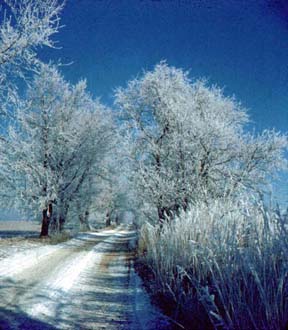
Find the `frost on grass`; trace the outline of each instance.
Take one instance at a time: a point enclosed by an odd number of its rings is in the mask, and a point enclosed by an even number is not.
[[[215,328],[220,327],[227,329],[284,329],[288,321],[288,243],[287,239],[288,223],[287,215],[281,214],[277,211],[268,211],[262,203],[244,201],[236,203],[229,201],[218,200],[207,203],[199,203],[177,217],[173,221],[165,223],[162,228],[145,224],[141,231],[142,248],[145,247],[144,261],[151,267],[156,277],[159,290],[174,299],[184,310],[193,312],[202,306],[203,318],[208,319]]]

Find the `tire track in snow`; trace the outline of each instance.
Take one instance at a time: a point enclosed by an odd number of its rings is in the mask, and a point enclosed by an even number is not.
[[[1,282],[0,287],[0,312],[4,309],[4,316],[0,314],[0,329],[2,330],[2,322],[11,311],[20,311],[26,313],[27,308],[31,312],[30,306],[40,303],[44,301],[52,306],[52,302],[59,301],[65,296],[65,290],[68,291],[79,274],[81,268],[78,264],[85,266],[91,255],[91,250],[105,240],[107,240],[118,230],[107,230],[99,233],[83,233],[79,235],[74,239],[56,246],[46,246],[38,248],[34,251],[25,251],[14,256],[0,261]],[[16,324],[14,329],[22,329],[22,326],[17,327],[17,320],[12,319],[7,321]],[[51,314],[49,306],[46,309]],[[63,292],[59,289],[63,287]],[[45,305],[42,311],[45,310]],[[55,286],[56,290],[52,288]]]
[[[63,317],[63,311],[66,306],[70,305],[71,301],[71,296],[73,295],[74,287],[78,287],[82,285],[78,282],[81,277],[83,272],[87,271],[92,265],[94,266],[99,264],[103,255],[103,251],[106,245],[111,239],[110,237],[102,242],[97,244],[90,252],[80,252],[75,256],[68,259],[47,278],[45,279],[44,283],[41,282],[33,288],[33,291],[29,293],[32,301],[28,308],[26,303],[27,297],[25,297],[24,301],[20,301],[24,311],[33,317],[47,322],[51,324],[58,325]]]
[[[133,257],[128,248],[136,233],[121,229],[104,233],[86,234],[75,241],[71,240],[56,252],[52,252],[48,257],[42,259],[37,263],[12,277],[13,283],[0,291],[0,307],[4,305],[2,299],[5,295],[13,296],[12,300],[7,304],[14,314],[6,321],[9,326],[1,328],[1,308],[0,312],[0,329],[43,330],[59,329],[82,330],[125,330],[140,330],[169,329],[168,321],[150,304],[149,298],[141,286],[141,281],[134,271],[133,262]]]

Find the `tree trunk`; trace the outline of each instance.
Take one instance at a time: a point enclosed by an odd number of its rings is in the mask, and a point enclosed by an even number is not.
[[[81,231],[87,231],[91,230],[88,220],[89,216],[89,211],[85,211],[85,213],[80,215],[79,214],[80,227]]]
[[[106,227],[109,227],[111,224],[111,218],[110,213],[111,212],[107,211],[106,216]]]
[[[54,233],[54,234],[59,232],[58,217],[57,212],[56,215],[54,211],[53,217],[54,218],[50,219],[49,230],[50,233]]]
[[[62,232],[64,228],[65,220],[64,216],[62,215],[60,215],[59,218],[59,232]]]
[[[162,227],[164,222],[165,222],[166,218],[166,209],[163,207],[158,207],[158,217],[161,228]]]
[[[52,215],[52,206],[51,202],[48,206],[48,208],[43,210],[42,213],[42,225],[41,230],[40,237],[48,237],[49,231],[49,225],[50,219]]]
[[[63,200],[61,200],[61,206],[59,214],[59,232],[61,232],[65,229],[64,228],[67,218],[69,207],[69,205],[63,203]]]

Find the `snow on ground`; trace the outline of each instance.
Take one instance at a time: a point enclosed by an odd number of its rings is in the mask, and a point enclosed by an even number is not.
[[[1,286],[0,291],[0,329],[25,329],[53,330],[78,329],[86,330],[101,329],[113,330],[120,329],[134,330],[171,329],[168,320],[151,304],[148,296],[142,287],[140,278],[136,275],[133,265],[133,255],[129,250],[135,240],[135,233],[123,227],[112,230],[108,230],[97,233],[83,233],[70,241],[54,246],[46,246],[20,252],[12,258],[6,258],[0,261]]]
[[[34,222],[22,221],[0,221],[0,259],[7,258],[16,254],[23,251],[33,249],[41,245],[41,242],[31,239],[31,237],[38,237],[40,232],[40,225]]]
[[[30,240],[21,239],[17,238],[17,239],[5,239],[0,240],[0,260],[3,259],[11,257],[19,253],[36,248],[38,248],[40,244],[36,242],[28,241]]]
[[[56,252],[59,252],[59,249],[74,249],[83,247],[84,243],[86,244],[90,242],[95,243],[95,234],[98,238],[102,239],[114,233],[114,230],[106,230],[99,233],[80,233],[77,237],[70,240],[66,242],[55,245],[46,245],[42,246],[36,243],[30,242],[25,241],[25,245],[20,241],[11,242],[7,245],[3,243],[2,248],[0,243],[0,251],[2,251],[2,255],[0,267],[0,276],[13,276],[20,272],[22,272],[36,265],[43,259],[47,258],[47,256]]]

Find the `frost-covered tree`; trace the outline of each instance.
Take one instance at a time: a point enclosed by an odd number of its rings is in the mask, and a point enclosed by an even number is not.
[[[124,152],[123,139],[119,132],[119,126],[115,126],[112,132],[112,135],[110,139],[110,146],[108,152],[104,153],[103,162],[104,166],[101,175],[94,176],[95,186],[97,192],[93,202],[96,218],[98,219],[98,223],[109,227],[113,222],[120,223],[120,216],[125,209],[129,207],[129,189],[127,185],[126,167],[123,161],[124,157]]]
[[[151,210],[157,213],[160,222],[181,209],[186,209],[188,204],[203,199],[224,197],[229,195],[234,196],[241,190],[260,189],[269,175],[285,166],[284,151],[287,147],[287,136],[273,131],[265,131],[257,136],[245,132],[244,127],[249,120],[247,113],[235,99],[224,96],[222,90],[215,86],[209,87],[203,80],[191,81],[188,76],[188,72],[169,66],[164,62],[160,62],[153,71],[145,73],[142,77],[131,80],[125,88],[119,88],[116,93],[116,104],[120,109],[127,137],[133,144],[131,152],[134,167],[132,176],[143,205],[148,203]]]
[[[112,120],[108,110],[97,101],[92,99],[86,90],[86,83],[81,81],[74,86],[66,82],[54,67],[43,65],[40,72],[29,86],[26,99],[18,102],[16,121],[9,129],[9,137],[1,145],[3,158],[1,169],[6,175],[7,181],[5,193],[7,193],[7,187],[11,187],[10,191],[11,197],[22,211],[32,211],[37,215],[42,211],[42,236],[47,236],[49,224],[52,220],[53,227],[62,230],[69,211],[81,204],[77,216],[81,216],[79,212],[88,213],[92,194],[90,182],[96,168],[100,172],[103,153],[109,147],[109,139]]]
[[[90,136],[90,142],[86,141],[86,147],[83,151],[86,157],[90,157],[90,161],[86,161],[85,172],[85,177],[73,192],[71,196],[76,202],[71,204],[69,214],[78,222],[81,230],[86,230],[90,228],[89,219],[96,213],[101,215],[101,208],[109,209],[110,201],[106,195],[107,191],[106,188],[108,183],[113,185],[113,175],[111,169],[110,163],[116,156],[116,150],[119,140],[117,135],[115,122],[111,111],[102,105],[97,101],[94,105],[93,117],[89,119],[84,130],[85,134]],[[100,223],[103,223],[104,216]],[[78,157],[84,157],[80,155]]]
[[[3,0],[0,9],[0,85],[1,111],[3,111],[5,105],[9,103],[15,92],[15,79],[22,78],[26,76],[27,71],[34,70],[39,66],[39,61],[37,57],[37,49],[42,46],[54,47],[54,43],[50,37],[58,32],[60,19],[59,15],[64,5],[57,0]]]

